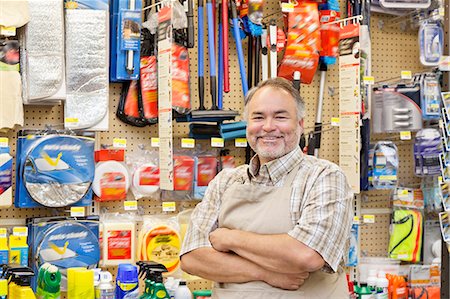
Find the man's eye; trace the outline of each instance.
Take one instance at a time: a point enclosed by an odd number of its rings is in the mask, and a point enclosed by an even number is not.
[[[251,118],[254,120],[261,120],[264,118],[260,116],[255,116]]]

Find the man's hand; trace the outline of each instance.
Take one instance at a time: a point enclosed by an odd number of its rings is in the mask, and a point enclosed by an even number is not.
[[[297,273],[293,274],[287,274],[283,273],[271,272],[264,279],[264,281],[274,287],[289,290],[296,290],[300,288],[305,282],[309,276],[308,272]]]
[[[217,228],[217,229],[210,233],[209,235],[209,239],[214,249],[218,251],[225,252],[229,252],[230,250],[229,246],[232,236],[232,230],[231,230],[227,228]]]

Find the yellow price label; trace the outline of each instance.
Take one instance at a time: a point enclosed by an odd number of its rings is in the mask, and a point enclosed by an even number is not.
[[[138,208],[138,204],[136,200],[126,200],[128,201],[124,201],[124,210],[128,211],[137,210]]]
[[[375,215],[363,215],[363,222],[366,223],[375,223]]]
[[[438,181],[440,184],[443,183],[443,178],[444,177],[440,176],[438,177]]]
[[[7,235],[7,229],[5,228],[0,228],[0,238],[5,238]]]
[[[113,147],[118,148],[126,148],[127,144],[127,140],[126,139],[118,138],[114,138],[113,141]]]
[[[398,189],[397,192],[397,196],[400,198],[408,197],[408,195],[409,193],[407,189]]]
[[[83,207],[71,207],[70,211],[70,215],[73,217],[84,217],[85,215],[85,208]]]
[[[411,140],[411,132],[409,131],[401,131],[400,134],[400,139],[403,140]]]
[[[247,139],[245,138],[236,138],[235,141],[235,147],[246,147],[247,145]]]
[[[79,119],[77,118],[70,117],[66,117],[65,119],[65,123],[73,124],[77,124],[79,121]]]
[[[9,142],[8,138],[4,137],[0,137],[0,147],[7,147],[9,143]]]
[[[28,234],[28,228],[26,227],[14,227],[13,230],[13,235],[15,236],[19,236],[26,237]]]
[[[353,224],[359,224],[360,222],[359,216],[354,216],[353,219]]]
[[[412,72],[408,70],[402,70],[401,73],[401,79],[412,79]]]
[[[224,147],[224,139],[222,138],[218,138],[214,137],[212,138],[211,139],[211,147]]]
[[[151,140],[151,146],[154,147],[159,147],[160,143],[160,139],[155,137],[152,137]]]
[[[281,3],[281,8],[282,12],[288,12],[286,13],[293,12],[294,12],[294,7],[295,9],[294,3],[288,2],[284,2],[286,3]]]
[[[340,124],[340,118],[338,117],[332,117],[331,120],[331,126],[339,126]]]
[[[9,27],[4,26],[0,26],[0,35],[9,36],[15,36],[16,34],[16,27],[9,26]]]
[[[172,212],[176,211],[176,203],[174,202],[163,202],[162,204],[162,208],[163,212]]]
[[[372,85],[375,84],[375,80],[373,76],[363,76],[363,80],[364,84],[368,85]]]
[[[181,147],[184,148],[194,148],[195,146],[195,139],[189,138],[182,138],[181,143]]]
[[[379,180],[383,181],[386,180],[397,180],[397,176],[395,175],[380,175],[379,178]]]

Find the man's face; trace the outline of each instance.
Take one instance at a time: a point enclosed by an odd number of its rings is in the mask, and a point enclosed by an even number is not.
[[[258,154],[261,164],[263,164],[280,157],[290,152],[298,145],[303,128],[303,120],[299,120],[297,116],[297,106],[293,97],[286,91],[268,86],[257,91],[249,103],[247,109],[248,113],[247,132],[247,139],[252,149]]]

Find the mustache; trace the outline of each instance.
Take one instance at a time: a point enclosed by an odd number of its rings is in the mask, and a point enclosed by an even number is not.
[[[283,137],[283,135],[258,135],[255,137],[260,138],[264,138],[268,137],[275,138]]]

